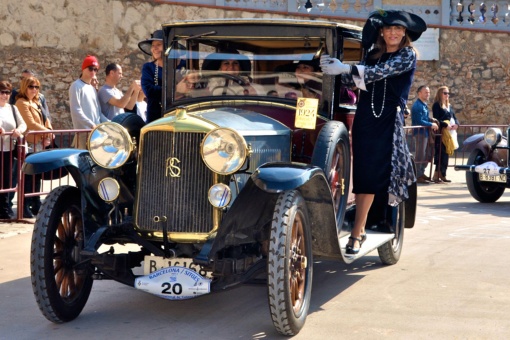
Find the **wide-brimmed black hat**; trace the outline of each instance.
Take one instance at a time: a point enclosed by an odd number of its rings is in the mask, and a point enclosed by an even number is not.
[[[161,30],[156,30],[151,34],[151,38],[146,40],[144,40],[138,43],[138,47],[139,47],[141,51],[148,55],[152,55],[151,50],[152,42],[155,41],[163,41],[163,31]]]
[[[370,48],[377,40],[380,33],[379,30],[384,26],[402,26],[406,28],[406,32],[412,41],[416,41],[427,28],[425,21],[422,18],[415,14],[403,11],[395,10],[378,10],[371,13],[370,14],[363,28],[362,35],[362,43],[364,48]]]
[[[224,49],[219,52],[212,53],[207,56],[204,61],[202,66],[202,70],[206,71],[210,71],[219,70],[222,60],[239,60],[240,70],[243,72],[251,72],[251,64],[249,58],[239,53],[237,50],[228,48],[229,49]]]

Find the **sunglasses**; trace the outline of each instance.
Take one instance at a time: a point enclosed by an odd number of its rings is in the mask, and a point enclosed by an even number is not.
[[[90,72],[98,72],[98,68],[92,67],[94,66],[90,66],[88,67],[87,67]]]
[[[0,92],[1,94],[10,95],[11,93],[11,91],[7,90],[1,90]]]
[[[447,92],[443,92],[443,95],[449,95],[451,93]]]
[[[29,85],[28,88],[32,89],[36,89],[39,90],[40,86],[34,85]]]

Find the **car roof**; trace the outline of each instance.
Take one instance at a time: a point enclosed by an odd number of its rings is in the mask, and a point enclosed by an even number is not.
[[[241,18],[227,19],[209,19],[195,20],[173,21],[163,24],[162,27],[195,26],[200,25],[204,26],[211,25],[231,25],[248,24],[271,25],[302,26],[324,28],[341,28],[361,32],[362,28],[358,26],[335,22],[319,20],[307,20],[285,19],[279,19]]]

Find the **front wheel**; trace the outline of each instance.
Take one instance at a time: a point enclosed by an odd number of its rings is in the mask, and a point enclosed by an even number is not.
[[[489,182],[483,182],[479,180],[479,174],[476,172],[466,172],[466,181],[467,187],[472,197],[478,201],[484,203],[489,203],[496,202],[503,194],[505,190],[504,184],[500,184]],[[467,164],[472,165],[477,165],[482,164],[486,161],[484,153],[480,149],[476,149],[471,152]]]
[[[271,227],[268,260],[268,294],[271,317],[274,325],[279,333],[290,336],[298,333],[304,325],[309,308],[311,295],[313,262],[312,255],[311,232],[306,203],[298,191],[287,191],[280,194],[275,206]]]
[[[395,237],[391,240],[378,247],[378,253],[381,260],[383,264],[390,265],[396,264],[399,260],[401,255],[403,244],[404,233],[405,225],[405,204],[404,202],[395,207],[387,206],[387,213],[386,222],[390,224],[390,229],[395,232]]]
[[[44,201],[34,226],[31,249],[31,279],[33,291],[38,305],[44,316],[49,320],[56,323],[71,321],[79,315],[87,302],[93,284],[92,275],[92,268],[82,263],[80,259],[80,253],[84,245],[82,217],[80,199],[81,195],[78,188],[69,186],[61,186],[53,190]]]

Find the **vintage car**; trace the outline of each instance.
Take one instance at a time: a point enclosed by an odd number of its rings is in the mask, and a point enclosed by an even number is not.
[[[454,170],[466,171],[466,183],[471,196],[480,202],[485,203],[496,202],[503,194],[506,188],[510,187],[509,177],[510,173],[508,135],[510,128],[509,128],[505,137],[500,128],[489,128],[484,134],[480,133],[467,138],[463,143],[463,151],[471,151],[466,165],[456,165]]]
[[[37,217],[32,242],[31,268],[33,289],[39,307],[46,318],[56,323],[70,321],[79,315],[87,301],[94,280],[112,279],[170,300],[186,299],[252,282],[263,282],[267,287],[270,315],[278,332],[285,335],[296,335],[304,325],[310,303],[314,260],[319,259],[339,260],[349,263],[377,248],[382,264],[396,264],[402,251],[404,227],[413,227],[416,207],[416,186],[411,188],[411,198],[396,208],[387,206],[387,197],[377,197],[369,216],[367,240],[357,256],[346,255],[345,246],[353,224],[355,207],[350,189],[351,158],[349,128],[355,108],[351,96],[339,97],[341,85],[336,77],[323,75],[317,67],[302,80],[296,71],[299,62],[315,65],[322,52],[334,55],[349,63],[359,62],[363,55],[360,27],[322,21],[232,19],[177,22],[163,25],[165,50],[162,117],[146,125],[137,115],[124,114],[97,126],[89,135],[88,150],[62,149],[30,155],[24,165],[25,173],[34,174],[65,166],[77,185],[58,187],[47,196]],[[218,68],[221,60],[234,60],[240,67],[240,73],[222,73]],[[118,253],[116,245],[134,246],[134,250]]]

